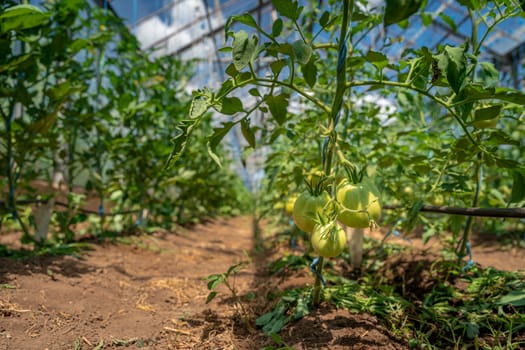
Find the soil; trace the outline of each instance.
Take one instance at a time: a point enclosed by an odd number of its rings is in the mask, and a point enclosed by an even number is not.
[[[13,260],[0,258],[0,350],[27,349],[115,349],[128,348],[161,349],[260,349],[271,345],[278,347],[272,340],[255,327],[255,319],[270,308],[267,296],[274,290],[306,285],[314,282],[309,270],[302,270],[279,277],[269,277],[268,264],[286,248],[260,251],[255,249],[251,217],[239,217],[212,221],[172,233],[161,232],[149,235],[128,236],[115,241],[93,244],[91,250],[82,252],[75,256],[43,256],[26,260]],[[374,316],[355,313],[322,305],[307,316],[286,326],[280,333],[282,341],[295,349],[407,349],[408,345],[402,340],[398,339]],[[510,270],[523,269],[525,262],[523,251],[479,245],[474,250],[476,262],[481,265]],[[239,300],[223,285],[218,286],[216,299],[207,304],[208,290],[206,276],[224,273],[231,265],[247,261],[235,278],[234,285]],[[429,252],[417,249],[407,260],[418,261]],[[0,235],[0,244],[17,241],[15,234]],[[398,258],[390,263],[390,273],[403,263]],[[389,276],[387,269],[384,278],[394,280],[396,276]],[[418,247],[417,239],[413,239],[412,244]]]

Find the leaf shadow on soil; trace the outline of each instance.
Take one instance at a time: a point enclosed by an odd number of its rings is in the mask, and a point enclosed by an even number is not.
[[[53,280],[57,276],[62,276],[68,278],[79,277],[85,274],[94,272],[96,268],[85,263],[82,258],[77,258],[70,256],[42,256],[34,258],[19,260],[13,260],[5,258],[0,258],[0,283],[5,283],[9,282],[17,276],[29,276],[38,274],[47,275]]]

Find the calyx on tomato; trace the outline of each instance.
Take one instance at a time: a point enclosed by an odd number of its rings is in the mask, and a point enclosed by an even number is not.
[[[341,254],[346,246],[347,239],[346,238],[346,233],[342,227],[335,221],[332,221],[328,223],[319,223],[315,225],[312,234],[310,238],[313,250],[320,256],[328,258],[335,257]]]
[[[370,226],[372,221],[377,222],[381,214],[381,206],[379,200],[379,192],[373,183],[366,179],[361,182],[356,184],[352,184],[345,181],[338,186],[336,194],[336,198],[341,207],[340,208],[338,217],[339,221],[347,226],[355,228],[365,228]]]
[[[329,194],[325,191],[322,192],[318,195],[313,194],[308,191],[304,191],[296,200],[293,210],[293,219],[298,228],[305,232],[310,233],[312,232],[315,225],[319,220],[319,216],[324,214],[325,208],[330,200]]]

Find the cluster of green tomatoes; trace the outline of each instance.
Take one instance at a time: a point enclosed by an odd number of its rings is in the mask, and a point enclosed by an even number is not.
[[[297,227],[303,231],[309,234],[311,245],[317,255],[328,258],[339,256],[346,246],[347,238],[343,225],[348,227],[361,229],[373,226],[378,221],[381,214],[381,207],[379,199],[379,191],[370,179],[365,178],[358,183],[352,183],[348,178],[335,180],[335,190],[331,191],[314,180],[310,189],[298,195],[292,195],[285,204],[285,211],[292,216]]]

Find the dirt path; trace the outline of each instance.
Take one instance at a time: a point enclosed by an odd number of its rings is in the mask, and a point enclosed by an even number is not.
[[[267,267],[269,262],[288,254],[301,254],[301,251],[292,251],[285,245],[268,245],[269,250],[253,253],[252,222],[250,216],[225,220],[218,220],[174,233],[160,233],[149,235],[123,237],[118,244],[94,244],[93,250],[82,253],[79,257],[65,256],[50,256],[24,261],[14,261],[0,258],[0,350],[54,350],[71,349],[80,350],[123,349],[180,349],[255,350],[272,344],[270,338],[253,328],[255,318],[268,310],[270,297],[285,288],[302,287],[313,283],[312,273],[306,268],[281,276],[269,277]],[[405,342],[394,337],[376,317],[332,308],[326,304],[307,316],[286,326],[281,333],[282,340],[295,349],[407,349]],[[208,293],[206,276],[223,273],[232,265],[245,260],[252,261],[238,273],[235,286],[240,296],[253,291],[254,299],[243,302],[249,323],[244,322],[231,294],[222,285],[217,289],[218,295],[212,303],[206,304]],[[524,251],[502,250],[500,246],[477,244],[475,260],[483,266],[492,265],[501,268],[513,269],[525,266]],[[0,243],[16,241],[16,237],[0,234]],[[411,245],[418,251],[420,243],[415,240]]]
[[[203,276],[225,272],[229,266],[246,258],[244,251],[252,250],[251,218],[244,217],[197,226],[191,231],[160,235],[135,237],[129,245],[117,244],[94,245],[94,250],[77,258],[68,256],[43,258],[25,262],[0,261],[0,349],[92,349],[101,344],[99,350],[126,345],[151,349],[223,349],[234,348],[230,332],[223,332],[231,326],[229,319],[234,310],[231,304],[216,302],[205,304],[208,291]],[[243,270],[237,284],[240,293],[248,289],[253,279],[253,265]]]

